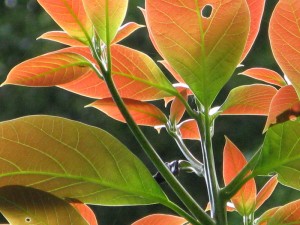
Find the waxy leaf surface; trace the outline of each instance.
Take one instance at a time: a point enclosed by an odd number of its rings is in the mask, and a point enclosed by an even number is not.
[[[269,128],[266,134],[259,160],[253,172],[256,175],[270,174],[268,173],[274,172],[278,173],[278,178],[279,182],[283,184],[294,188],[300,190],[300,184],[299,179],[294,178],[299,178],[300,174],[300,120],[299,118],[295,121],[288,121],[283,123],[277,124]]]
[[[12,69],[8,75],[6,81],[1,85],[10,84],[28,86],[53,86],[62,84],[70,82],[87,73],[92,71],[90,67],[91,63],[84,57],[73,53],[70,49],[69,53],[66,49],[61,50],[42,55],[25,61],[19,64]]]
[[[67,225],[90,225],[70,204],[65,201],[46,192],[41,191],[33,188],[21,186],[15,186],[5,186],[0,188],[0,210],[10,224],[31,224],[60,225],[62,224]]]
[[[248,69],[240,73],[240,74],[251,77],[252,78],[263,81],[267,83],[276,85],[282,87],[280,86],[285,86],[286,84],[285,80],[276,72],[272,70],[264,68],[250,68],[252,69]]]
[[[153,105],[152,104],[131,99],[123,99],[124,102],[129,112],[135,121],[138,125],[152,126],[156,126],[165,125],[167,121],[166,117],[160,109]],[[115,103],[112,98],[108,98],[104,99],[101,99],[87,106],[90,106],[100,110],[112,118],[122,122],[126,122],[124,118],[120,112],[117,105]]]
[[[218,0],[191,1],[189,0],[168,0],[164,1],[158,0],[146,0],[145,17],[150,36],[152,40],[164,59],[168,61],[171,66],[183,79],[203,105],[207,106],[211,105],[216,96],[224,85],[228,80],[239,63],[248,35],[250,23],[248,6],[246,0],[228,0],[224,1]],[[211,15],[206,17],[202,15],[202,10],[210,6],[212,7]]]
[[[49,31],[51,32],[47,32],[41,35],[38,39],[43,39],[53,41],[70,46],[78,47],[82,47],[86,46],[85,44],[69,36],[66,32],[62,31]]]
[[[114,38],[125,17],[127,10],[128,4],[128,0],[82,0],[85,9],[89,17],[92,22],[97,33],[101,40],[108,46]]]
[[[90,225],[98,225],[98,223],[95,215],[91,208],[85,204],[80,202],[71,202],[70,205],[72,205],[79,213],[88,223]]]
[[[100,129],[77,122],[57,117],[47,116],[31,116],[0,123],[0,153],[2,161],[0,165],[0,186],[13,185],[20,185],[29,186],[49,192],[60,197],[76,199],[84,203],[107,205],[128,205],[149,204],[164,201],[167,199],[144,165],[123,144],[106,132]]]
[[[61,28],[65,31],[72,37],[79,40],[84,43],[88,45],[88,39],[91,39],[92,35],[92,24],[89,18],[88,18],[84,9],[82,1],[74,0],[62,0],[56,1],[42,0],[38,0],[39,3],[47,12]]]
[[[170,225],[181,225],[188,222],[184,219],[184,218],[176,216],[163,214],[154,214],[145,217],[133,223],[132,225]]]
[[[238,148],[226,137],[226,141],[224,149],[223,158],[223,176],[225,185],[228,185],[237,175],[243,168],[247,163],[246,159]],[[242,215],[249,215],[253,212],[255,208],[256,194],[256,184],[254,180],[255,179],[250,179],[231,199],[231,200],[235,207],[238,212]]]
[[[140,28],[145,27],[142,25],[138,24],[134,22],[130,22],[125,24],[119,28],[118,32],[112,42],[112,44],[115,43],[117,43],[121,41]]]
[[[263,187],[259,192],[256,197],[256,205],[255,210],[257,210],[271,195],[275,189],[278,183],[277,176],[273,176]]]
[[[270,20],[269,30],[269,34],[271,46],[274,56],[276,60],[286,76],[287,76],[292,83],[295,88],[298,95],[300,98],[300,63],[299,65],[300,57],[300,1],[296,0],[280,0],[277,4]]]
[[[231,90],[225,102],[221,107],[222,115],[268,115],[269,111],[270,104],[274,95],[275,95],[277,91],[273,86],[261,85],[257,84],[255,85],[250,85],[240,86]]]

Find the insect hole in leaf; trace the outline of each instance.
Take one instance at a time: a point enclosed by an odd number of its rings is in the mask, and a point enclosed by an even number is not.
[[[206,5],[202,8],[201,13],[202,17],[208,19],[211,17],[213,9],[212,5],[208,4]]]

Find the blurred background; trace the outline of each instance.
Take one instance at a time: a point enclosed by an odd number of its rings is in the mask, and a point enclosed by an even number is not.
[[[0,122],[28,115],[44,114],[60,116],[79,121],[96,126],[108,131],[119,139],[143,161],[153,174],[157,171],[145,156],[125,124],[114,121],[95,109],[82,107],[94,101],[62,90],[58,88],[31,88],[12,86],[0,87]],[[27,59],[64,47],[59,44],[43,40],[35,39],[45,32],[60,29],[43,10],[38,4],[36,0],[0,0],[0,84],[4,81],[9,71],[17,64]],[[224,144],[224,135],[228,136],[245,154],[249,159],[263,142],[262,131],[266,117],[250,116],[224,116],[217,119],[214,140],[214,146],[219,179],[221,180],[222,151]],[[282,74],[272,55],[267,35],[268,23],[271,13],[278,1],[272,0],[266,2],[266,10],[262,22],[261,31],[250,53],[244,62],[244,68],[239,68],[217,98],[216,105],[221,104],[226,97],[230,89],[242,84],[249,84],[255,81],[243,76],[238,76],[237,73],[252,67],[264,67],[273,69]],[[173,213],[164,207],[159,205],[136,207],[110,207],[98,206],[92,208],[96,213],[101,225],[127,225],[140,218],[152,213]],[[159,135],[153,128],[142,127],[143,130],[166,163],[178,159],[183,159],[175,144],[163,130]],[[178,178],[204,208],[208,201],[203,178],[199,178],[192,174],[180,174]],[[156,60],[160,59],[149,40],[147,30],[143,27],[121,43],[125,45],[143,51]],[[279,185],[275,193],[261,208],[257,213],[257,216],[270,207],[281,205],[296,198],[297,192]],[[141,24],[145,24],[143,17],[137,6],[144,7],[144,0],[130,0],[126,21],[134,21]],[[188,146],[197,157],[201,158],[198,142],[187,141]],[[236,212],[228,214],[233,224],[243,224]],[[169,194],[171,199],[178,202],[178,200],[166,185],[162,183],[162,188]],[[259,177],[257,181],[258,189],[266,182],[267,178]],[[159,102],[158,106],[163,108],[163,102]],[[163,67],[164,72],[169,76]],[[168,112],[168,108],[164,110]]]

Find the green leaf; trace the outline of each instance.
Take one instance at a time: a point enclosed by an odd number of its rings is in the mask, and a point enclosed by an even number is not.
[[[6,186],[1,188],[0,189],[0,211],[8,221],[11,224],[19,225],[22,224],[32,224],[55,225],[62,225],[60,224],[69,225],[88,225],[87,221],[78,213],[78,211],[65,201],[46,192],[32,188],[28,187],[20,186]]]
[[[252,174],[259,175],[265,175],[274,172],[278,173],[278,178],[279,182],[285,185],[300,190],[300,184],[299,179],[294,179],[300,177],[300,120],[299,118],[295,121],[289,121],[279,124],[272,126],[268,131],[265,138],[260,157],[256,166]]]
[[[77,122],[58,117],[46,116],[32,116],[20,118],[15,120],[0,123],[0,155],[1,159],[0,168],[1,172],[0,177],[0,186],[11,185],[21,185],[28,186],[46,191],[63,198],[69,198],[76,199],[85,203],[107,205],[130,205],[149,204],[168,201],[164,194],[149,172],[139,159],[132,154],[123,144],[106,132],[100,129]]]

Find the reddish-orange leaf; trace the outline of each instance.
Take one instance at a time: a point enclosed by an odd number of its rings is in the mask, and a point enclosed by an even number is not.
[[[247,0],[248,5],[250,13],[250,19],[251,17],[250,24],[250,29],[245,48],[240,61],[243,61],[244,59],[247,55],[252,47],[253,44],[258,34],[260,27],[262,16],[264,11],[265,1],[266,0]]]
[[[124,102],[128,109],[128,110],[135,121],[138,125],[153,126],[159,126],[164,125],[167,121],[167,120],[164,114],[155,106],[149,103],[145,102],[143,102],[131,99],[123,99]],[[112,118],[122,122],[126,122],[125,121],[117,106],[113,100],[112,98],[108,98],[104,99],[100,99],[87,106],[91,106],[98,109],[106,114]]]
[[[275,189],[278,183],[277,176],[273,176],[264,186],[259,192],[257,195],[256,200],[256,205],[255,210],[257,210],[271,195]]]
[[[277,211],[280,207],[276,207],[271,209],[270,209],[263,213],[259,219],[258,218],[257,225],[268,225],[268,222]]]
[[[71,48],[61,50],[42,55],[28,60],[21,63],[13,68],[8,75],[6,81],[1,85],[10,84],[20,85],[27,86],[51,86],[63,84],[75,80],[79,77],[91,71],[90,67],[91,63],[84,57],[80,55],[76,54],[76,51],[72,51]]]
[[[300,63],[299,65],[300,57],[300,0],[280,0],[276,6],[274,11],[270,20],[269,30],[269,34],[271,46],[274,56],[276,60],[286,76],[287,76],[292,83],[296,90],[299,97],[300,95]]]
[[[265,126],[264,131],[265,132],[271,124],[276,124],[274,123],[280,122],[280,115],[281,115],[285,112],[292,109],[293,106],[298,106],[296,105],[300,102],[296,92],[293,86],[289,85],[281,88],[272,99],[268,115],[267,121]]]
[[[264,68],[250,68],[252,69],[248,69],[240,73],[240,74],[251,77],[252,78],[263,81],[267,83],[276,85],[282,87],[280,86],[285,86],[286,84],[285,80],[276,72],[272,70]]]
[[[160,62],[160,63],[164,65],[164,66],[173,76],[179,83],[183,83],[184,84],[185,82],[181,77],[171,66],[169,62],[165,60],[158,61]]]
[[[72,37],[81,41],[86,44],[88,43],[88,38],[92,38],[92,24],[85,12],[82,1],[74,0],[62,0],[56,1],[42,0],[38,0],[39,3],[55,21],[58,25]]]
[[[86,46],[85,44],[69,36],[66,32],[62,31],[49,31],[51,32],[47,32],[40,36],[38,39],[44,39],[53,41],[57,42],[70,46],[82,47]]]
[[[254,85],[250,85],[240,86],[231,90],[225,102],[221,107],[222,115],[267,115],[269,111],[269,107],[272,99],[277,91],[273,86],[256,84]]]
[[[184,105],[178,97],[177,98],[176,96],[171,105],[170,112],[170,120],[176,123],[176,124],[180,121],[183,116],[185,112],[185,107]],[[187,92],[188,91],[184,90],[180,93],[184,99],[187,100],[188,98]]]
[[[171,215],[159,214],[154,214],[145,217],[133,223],[132,225],[182,225],[187,222],[184,218],[176,216]]]
[[[144,27],[144,25],[141,25],[134,22],[130,22],[125,24],[119,28],[118,32],[112,42],[112,44],[117,43],[129,36],[131,34],[138,29]]]
[[[98,225],[98,223],[96,217],[94,213],[91,209],[90,207],[83,203],[79,202],[70,202],[70,203],[80,214],[88,223],[90,225]]]
[[[270,219],[267,224],[270,225],[291,225],[291,224],[295,225],[299,225],[300,223],[300,200],[297,200],[280,207],[274,214]]]
[[[246,159],[238,148],[226,137],[226,141],[224,149],[223,158],[223,176],[225,185],[228,185],[236,176],[243,168],[247,163]],[[254,180],[255,179],[251,179],[233,196],[231,200],[235,207],[238,212],[242,215],[248,215],[252,213],[255,208],[256,194],[256,184]]]
[[[198,140],[200,140],[200,134],[197,123],[195,120],[191,119],[181,122],[178,126],[179,128],[179,130],[183,139]]]

